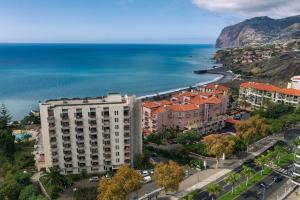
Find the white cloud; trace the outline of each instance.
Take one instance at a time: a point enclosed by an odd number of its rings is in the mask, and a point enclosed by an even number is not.
[[[300,15],[300,0],[192,0],[193,3],[199,7],[205,9],[212,11],[221,12],[226,12],[237,13],[242,15],[251,16],[269,16],[277,18],[295,15]]]

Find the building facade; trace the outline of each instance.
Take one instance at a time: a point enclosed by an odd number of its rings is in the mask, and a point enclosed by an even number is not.
[[[288,88],[291,88],[295,89],[300,90],[300,76],[294,76],[290,79],[292,80],[288,83]]]
[[[299,90],[292,88],[282,88],[269,84],[265,83],[247,82],[246,83],[242,83],[240,86],[239,93],[239,100],[240,104],[247,104],[246,108],[247,107],[253,110],[267,106],[269,102],[284,104],[290,105],[294,107],[299,107],[300,103],[300,90]]]
[[[133,165],[135,156],[141,154],[142,148],[141,123],[141,106],[134,96],[122,96],[121,94],[113,93],[103,97],[79,99],[71,99],[49,100],[40,104],[41,126],[41,131],[43,139],[43,147],[46,170],[50,167],[59,167],[64,174],[80,173],[83,171],[90,173],[100,172],[117,169],[119,166],[124,164]]]
[[[203,133],[213,132],[225,127],[226,114],[228,105],[228,96],[224,95],[224,91],[217,90],[214,85],[211,90],[210,88],[207,89],[197,88],[196,90],[180,92],[172,96],[169,100],[155,101],[147,101],[143,103],[143,115],[142,126],[144,135],[150,134],[156,132],[169,128],[184,130],[191,129],[196,129]],[[229,92],[227,88],[225,92]]]

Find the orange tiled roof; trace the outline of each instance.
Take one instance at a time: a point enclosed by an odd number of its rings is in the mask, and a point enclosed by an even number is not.
[[[177,97],[193,97],[197,95],[197,93],[190,92],[186,91],[182,92],[173,96]]]
[[[155,108],[160,106],[158,103],[150,101],[145,101],[143,104],[144,107],[151,108]]]
[[[167,111],[165,110],[167,109],[163,106],[161,106],[157,108],[153,111],[152,110],[151,116],[157,115],[159,113]]]
[[[270,84],[264,83],[249,82],[245,82],[245,83],[240,84],[240,87],[249,88],[258,89],[256,90],[272,91],[279,91],[282,89],[278,87]]]
[[[193,97],[195,98],[191,99],[191,103],[196,104],[220,104],[221,102],[221,100],[219,98],[212,96],[208,98],[200,97],[202,96],[196,96],[198,97]]]
[[[186,111],[190,111],[199,109],[198,106],[197,106],[194,104],[173,104],[175,105],[170,105],[168,108],[173,111],[177,111],[179,112]]]
[[[158,103],[160,103],[160,105],[171,105],[173,103],[167,100],[162,100]]]
[[[236,120],[232,118],[228,118],[224,121],[231,124],[236,124],[240,122],[240,120]]]
[[[300,90],[295,89],[291,88],[287,89],[281,89],[280,93],[288,95],[296,96],[300,96]]]
[[[217,90],[228,91],[229,89],[229,88],[223,85],[213,84],[209,84],[207,85],[202,86],[200,87],[210,89]]]

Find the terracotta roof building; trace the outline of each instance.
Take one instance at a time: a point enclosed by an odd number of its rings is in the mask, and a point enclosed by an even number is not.
[[[204,133],[215,131],[225,126],[226,115],[228,104],[228,97],[223,91],[219,91],[214,86],[212,90],[205,90],[200,89],[192,91],[186,91],[180,92],[172,96],[170,100],[165,100],[154,102],[147,101],[143,103],[142,112],[143,110],[142,124],[144,136],[145,135],[160,131],[166,128],[177,128],[182,130],[189,129],[196,129],[200,130]],[[226,94],[230,90],[219,86],[217,88],[226,90]]]
[[[255,109],[267,106],[269,102],[280,103],[281,103],[297,107],[300,105],[300,90],[299,90],[292,88],[281,88],[267,83],[245,82],[240,85],[239,96],[239,101],[241,105],[241,106],[245,106],[246,108]]]

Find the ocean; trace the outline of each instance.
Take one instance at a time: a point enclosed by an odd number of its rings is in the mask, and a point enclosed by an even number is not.
[[[142,96],[189,86],[213,80],[218,75],[207,74],[199,75],[193,74],[193,70],[211,68],[214,64],[211,58],[216,50],[212,45],[184,45],[116,44],[0,44],[0,103],[4,103],[8,108],[15,120],[19,120],[33,109],[37,109],[39,101],[43,101],[49,99],[66,97],[92,97],[104,95],[110,92],[119,92],[127,94],[134,94],[138,96]]]

